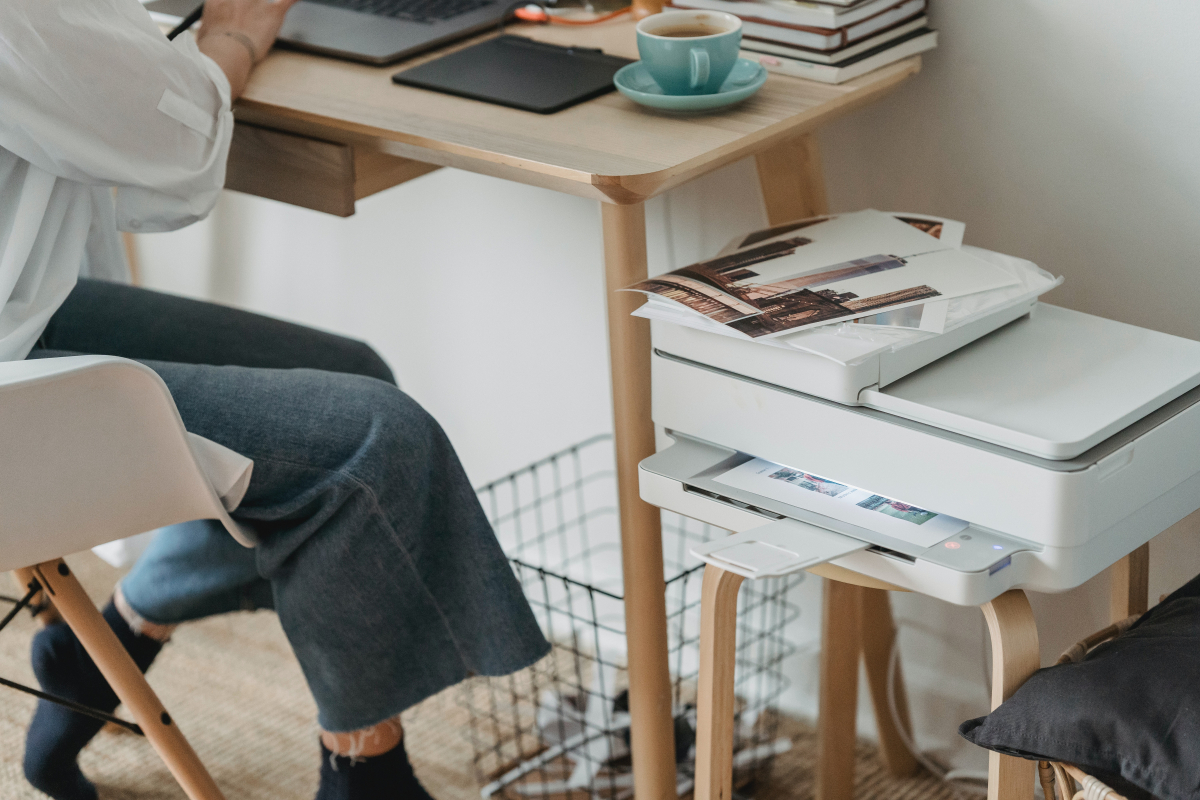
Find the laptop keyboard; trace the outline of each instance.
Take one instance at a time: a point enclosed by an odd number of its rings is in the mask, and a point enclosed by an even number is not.
[[[309,1],[369,14],[417,22],[433,22],[447,20],[465,13],[493,4],[497,0],[309,0]]]

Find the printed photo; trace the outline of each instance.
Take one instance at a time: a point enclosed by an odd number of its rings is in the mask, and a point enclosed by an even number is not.
[[[959,221],[939,217],[903,212],[888,212],[896,219],[936,239],[940,242],[955,247],[961,247],[965,230],[965,224]]]
[[[940,239],[944,228],[944,223],[940,220],[898,216],[897,219],[934,237]]]
[[[753,232],[740,241],[736,248],[744,248],[757,243],[816,224],[830,220],[831,216],[821,216],[792,222]]]
[[[937,297],[941,294],[929,286],[922,285],[864,298],[860,298],[852,292],[839,293],[833,290],[813,291],[806,289],[785,293],[760,303],[761,313],[733,320],[728,323],[730,327],[754,338],[782,332],[817,323],[855,315],[868,310]]]
[[[850,488],[846,485],[805,472],[788,468],[782,468],[772,474],[768,477],[786,482],[792,485],[827,496],[836,497],[845,492]]]
[[[819,271],[790,277],[773,283],[756,283],[759,273],[749,267],[791,254],[812,241],[804,237],[794,237],[768,243],[679,269],[638,284],[637,288],[681,303],[713,320],[753,337],[786,331],[796,327],[854,315],[866,310],[938,296],[938,292],[928,286],[912,287],[862,299],[854,293],[809,288],[906,267],[907,261],[897,256],[880,254],[832,265]]]
[[[773,337],[832,322],[849,320],[893,309],[923,304],[930,300],[971,294],[1015,282],[1009,274],[888,214],[869,210],[831,217],[820,217],[777,226],[743,237],[742,247],[626,287],[672,301],[750,338]]]
[[[857,324],[916,329],[921,327],[925,305],[916,305],[890,311],[886,311],[878,314],[853,320]]]
[[[744,462],[713,478],[716,482],[793,507],[815,513],[924,548],[930,547],[965,529],[968,524],[963,520],[896,501],[868,490],[830,480],[794,467],[756,458]]]
[[[894,517],[916,525],[921,525],[940,516],[936,513],[932,512],[879,495],[873,495],[867,499],[860,501],[857,505],[862,508],[874,511]]]

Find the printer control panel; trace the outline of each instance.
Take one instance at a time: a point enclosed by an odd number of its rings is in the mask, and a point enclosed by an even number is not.
[[[992,575],[1009,566],[1013,553],[1037,549],[1028,543],[977,528],[970,527],[928,548],[920,554],[920,559],[962,572],[978,572],[986,570]]]

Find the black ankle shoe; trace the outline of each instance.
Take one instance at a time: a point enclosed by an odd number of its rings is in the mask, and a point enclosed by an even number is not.
[[[415,777],[402,740],[394,749],[380,755],[352,760],[346,756],[335,756],[321,743],[322,759],[319,788],[315,800],[434,800]]]
[[[96,800],[96,790],[77,767],[77,755],[105,723],[40,699],[27,734],[24,764],[25,777],[33,786],[56,800]],[[119,705],[118,699],[69,627],[61,622],[46,627],[35,636],[32,646],[32,667],[43,691],[110,713]],[[144,673],[163,646],[151,638],[134,634],[110,601],[101,614]]]

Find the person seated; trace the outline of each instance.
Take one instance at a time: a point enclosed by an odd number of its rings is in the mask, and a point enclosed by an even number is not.
[[[256,547],[242,548],[216,523],[202,520],[162,530],[117,589],[103,615],[142,670],[148,669],[176,624],[217,614],[259,608],[275,609],[317,704],[321,751],[319,800],[428,799],[407,761],[399,713],[471,675],[504,675],[533,663],[549,650],[449,441],[434,419],[399,389],[387,364],[364,343],[226,307],[147,291],[119,283],[128,274],[118,230],[166,231],[207,216],[221,191],[233,125],[231,106],[272,44],[292,0],[208,0],[199,33],[168,41],[137,0],[11,0],[0,6],[0,290],[0,361],[96,354],[134,358],[154,370],[168,386],[187,429],[253,459],[251,478],[233,517],[252,533]],[[57,705],[40,701],[28,731],[24,767],[29,782],[56,800],[91,800],[98,795],[75,761],[101,723]],[[112,711],[119,702],[71,631],[61,622],[40,630],[33,643],[32,666],[45,691]]]

